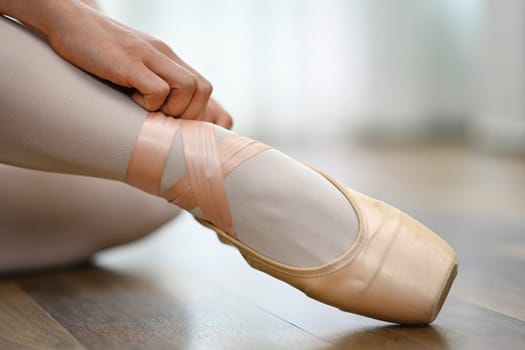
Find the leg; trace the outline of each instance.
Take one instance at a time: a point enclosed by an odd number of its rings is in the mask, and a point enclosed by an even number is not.
[[[453,250],[429,229],[396,208],[345,188],[329,177],[306,167],[276,150],[266,148],[257,155],[259,144],[207,123],[175,120],[159,114],[146,115],[126,97],[61,61],[42,43],[13,24],[3,20],[0,24],[0,32],[14,47],[0,47],[1,76],[0,87],[0,161],[29,168],[122,180],[155,194],[161,194],[194,214],[200,222],[215,230],[225,240],[238,247],[251,265],[300,289],[310,296],[341,309],[393,322],[414,324],[429,323],[436,317],[454,277],[457,259]]]
[[[40,268],[73,263],[85,259],[100,250],[133,241],[147,235],[157,228],[175,217],[180,212],[177,208],[160,199],[146,194],[133,188],[114,181],[86,177],[47,173],[3,165],[0,166],[0,197],[2,201],[0,212],[0,273]],[[51,201],[43,200],[51,197]]]
[[[125,179],[127,167],[146,114],[126,96],[91,77],[57,57],[44,43],[12,22],[2,19],[0,23],[0,32],[13,46],[0,48],[1,75],[0,114],[2,126],[0,130],[0,162],[35,169],[108,178],[121,181]],[[286,263],[307,266],[314,266],[339,257],[353,242],[357,233],[357,222],[354,212],[340,192],[321,176],[279,152],[271,149],[235,170],[227,179],[226,184],[233,217],[240,238],[272,257]],[[186,172],[180,133],[175,136],[162,181],[162,189],[167,188]],[[230,134],[227,130],[213,126],[218,141]],[[276,176],[280,172],[287,176]],[[309,249],[314,244],[315,250]]]

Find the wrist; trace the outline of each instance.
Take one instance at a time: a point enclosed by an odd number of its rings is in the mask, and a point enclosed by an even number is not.
[[[88,6],[78,0],[0,0],[0,13],[15,18],[31,30],[46,38],[50,36],[53,31],[60,30],[62,19],[74,16],[74,12],[79,10],[82,7]]]

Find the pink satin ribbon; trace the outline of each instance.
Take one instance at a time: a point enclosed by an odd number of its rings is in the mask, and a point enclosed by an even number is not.
[[[183,125],[181,130],[185,156],[187,173],[192,191],[195,199],[206,218],[227,232],[233,232],[233,228],[231,216],[228,205],[224,185],[224,181],[216,147],[214,127],[211,124],[194,121],[184,121]]]
[[[167,159],[174,137],[180,125],[180,120],[172,118],[167,118],[163,113],[154,112],[148,114],[141,130],[129,163],[126,176],[126,182],[131,185],[151,194],[156,195],[160,195],[160,184]]]
[[[160,113],[150,113],[145,120],[129,164],[126,179],[129,184],[156,195],[160,195],[160,183],[170,148],[177,130],[181,129],[187,173],[161,195],[167,200],[187,210],[199,207],[207,220],[231,235],[235,238],[232,221],[224,185],[224,178],[236,168],[255,155],[270,148],[269,146],[239,135],[232,135],[225,137],[217,146],[215,138],[215,131],[212,125],[204,122],[183,120],[167,117]]]

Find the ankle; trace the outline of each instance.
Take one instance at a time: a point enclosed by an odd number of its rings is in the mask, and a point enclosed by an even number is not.
[[[160,193],[164,193],[168,189],[179,179],[186,173],[186,165],[182,140],[181,131],[178,129],[173,139],[173,142],[167,158],[166,165],[163,172],[160,188]],[[230,135],[234,135],[235,133],[213,124],[215,131],[215,137],[217,144],[226,137]]]

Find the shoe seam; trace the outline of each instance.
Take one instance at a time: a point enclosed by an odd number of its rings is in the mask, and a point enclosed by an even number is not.
[[[307,267],[305,268],[290,266],[277,262],[265,260],[270,259],[264,256],[250,247],[239,241],[234,239],[229,235],[205,219],[196,218],[199,222],[215,231],[238,248],[246,259],[257,262],[271,270],[277,272],[287,275],[297,277],[318,277],[330,274],[338,270],[352,262],[363,250],[367,246],[369,239],[365,234],[367,225],[367,221],[365,216],[351,195],[350,190],[346,189],[334,179],[319,170],[307,165],[313,170],[317,172],[324,177],[340,191],[350,204],[358,220],[359,225],[357,238],[348,250],[343,254],[337,258],[323,265],[315,267]],[[362,195],[358,192],[352,191],[354,196]]]
[[[395,233],[390,240],[387,247],[382,255],[380,260],[372,276],[369,280],[366,286],[362,289],[361,294],[365,294],[367,290],[371,287],[382,269],[382,267],[393,245],[399,234],[401,226],[402,219],[402,215],[401,211],[397,210],[397,212],[393,214],[383,221],[382,225],[375,231],[373,235],[370,236],[370,242],[374,238],[377,233],[384,227],[389,220],[395,216],[398,218],[397,225]]]

